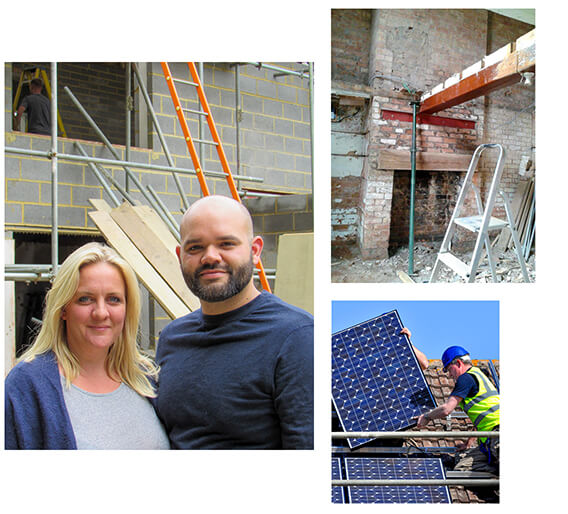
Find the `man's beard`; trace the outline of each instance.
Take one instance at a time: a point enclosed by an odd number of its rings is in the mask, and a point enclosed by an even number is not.
[[[211,302],[218,302],[226,300],[234,296],[243,290],[251,280],[254,266],[253,261],[251,256],[250,260],[237,268],[233,268],[228,265],[206,265],[200,266],[193,274],[187,273],[182,267],[182,273],[185,281],[188,287],[196,297],[204,301]],[[200,274],[203,270],[220,269],[227,272],[227,279],[225,283],[212,283],[207,285],[203,283]]]

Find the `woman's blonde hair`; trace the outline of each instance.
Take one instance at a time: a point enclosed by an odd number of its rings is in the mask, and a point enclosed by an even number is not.
[[[142,354],[138,347],[136,340],[140,315],[141,302],[138,282],[131,266],[111,248],[100,243],[88,243],[74,251],[61,265],[52,286],[47,295],[42,327],[32,346],[20,357],[20,361],[30,361],[40,354],[53,351],[66,379],[67,388],[79,374],[80,366],[78,359],[71,351],[67,343],[65,322],[62,318],[62,311],[72,299],[78,288],[81,269],[85,266],[96,263],[108,263],[117,267],[124,279],[126,298],[126,312],[124,326],[121,334],[110,348],[105,364],[108,375],[125,383],[141,395],[148,397],[156,397],[150,378],[157,380],[158,369],[151,359]]]

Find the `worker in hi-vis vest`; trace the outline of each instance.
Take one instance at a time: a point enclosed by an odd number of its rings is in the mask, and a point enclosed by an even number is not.
[[[452,346],[445,350],[442,357],[443,370],[449,374],[455,381],[454,389],[445,403],[419,417],[417,423],[418,428],[426,426],[430,420],[444,418],[452,412],[459,406],[465,411],[478,431],[498,431],[500,423],[499,405],[500,401],[498,391],[486,375],[478,368],[472,365],[471,358],[467,350],[459,346]],[[477,438],[478,445],[475,445],[476,438],[472,437],[465,443],[460,443],[455,446],[460,452],[458,461],[453,470],[458,471],[482,471],[494,473],[498,473],[499,467],[499,438]],[[490,494],[485,498],[489,501],[495,500],[495,494]]]

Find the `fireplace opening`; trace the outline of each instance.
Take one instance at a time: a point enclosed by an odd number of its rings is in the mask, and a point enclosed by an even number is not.
[[[445,171],[416,170],[415,193],[414,234],[415,242],[441,242],[445,233],[456,204],[463,182],[465,172]],[[389,255],[393,255],[399,248],[408,246],[409,236],[410,210],[410,170],[405,170],[394,171],[389,247]],[[472,248],[475,240],[474,235],[458,229],[453,239],[453,244],[456,250],[465,251]],[[464,211],[469,213],[474,207],[474,198],[468,199]]]

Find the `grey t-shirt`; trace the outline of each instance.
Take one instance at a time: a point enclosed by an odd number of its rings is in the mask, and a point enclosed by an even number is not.
[[[61,376],[64,398],[76,439],[78,449],[169,449],[170,445],[165,431],[148,399],[138,394],[126,384],[122,383],[116,390],[109,393],[92,393],[81,389],[74,385],[67,389],[65,379]]]

